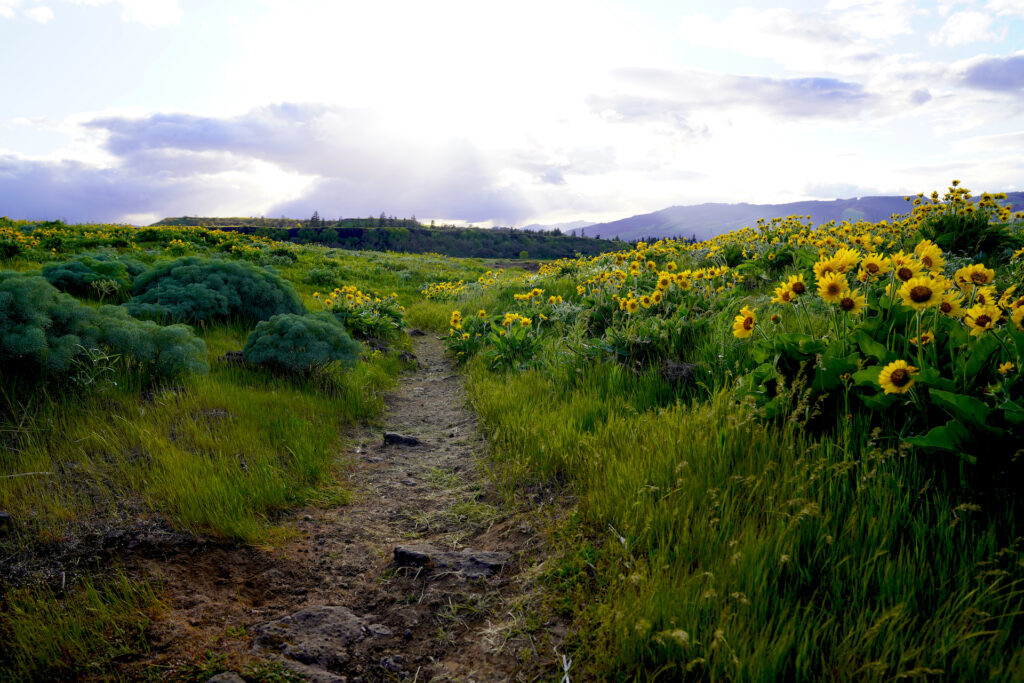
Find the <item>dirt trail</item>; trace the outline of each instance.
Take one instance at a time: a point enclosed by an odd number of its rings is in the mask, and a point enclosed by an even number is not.
[[[506,515],[489,495],[476,463],[487,447],[473,413],[467,407],[461,381],[439,341],[430,335],[413,337],[419,369],[405,377],[387,399],[387,409],[378,427],[356,433],[349,459],[353,462],[345,485],[355,493],[350,505],[299,510],[292,519],[298,537],[274,551],[223,545],[141,549],[136,562],[149,574],[159,578],[172,601],[168,613],[154,626],[154,654],[146,664],[172,667],[183,658],[208,650],[226,655],[226,666],[238,671],[256,659],[271,659],[312,681],[481,681],[534,680],[539,666],[550,665],[561,634],[558,628],[526,633],[521,608],[529,590],[530,569],[543,555],[539,537],[527,517]],[[419,440],[417,445],[384,443],[383,432],[394,432]]]

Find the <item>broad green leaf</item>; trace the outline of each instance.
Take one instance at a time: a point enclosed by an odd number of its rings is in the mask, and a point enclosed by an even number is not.
[[[993,353],[999,349],[999,343],[993,334],[984,334],[974,344],[969,347],[964,368],[964,371],[969,379],[979,374],[985,367]]]
[[[982,401],[974,397],[932,388],[930,394],[932,401],[937,405],[945,410],[958,421],[984,428],[988,428],[987,421],[991,409]]]
[[[940,449],[955,452],[960,452],[963,444],[970,436],[966,428],[955,420],[949,422],[945,425],[934,427],[926,434],[908,438],[906,442],[918,447]]]
[[[885,345],[877,341],[873,338],[864,330],[859,330],[854,336],[854,340],[863,353],[868,356],[875,359],[884,364],[890,362],[895,356]]]

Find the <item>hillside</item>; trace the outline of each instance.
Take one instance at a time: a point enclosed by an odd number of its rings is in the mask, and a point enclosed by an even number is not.
[[[782,204],[716,203],[672,207],[611,222],[595,224],[586,228],[588,234],[627,241],[671,237],[695,237],[700,241],[746,226],[753,226],[759,218],[783,217],[793,215],[810,216],[815,223],[825,223],[832,220],[864,220],[871,222],[888,219],[894,214],[905,214],[912,208],[903,196],[874,196],[826,201],[805,201]],[[1015,212],[1024,208],[1024,192],[1006,193]]]
[[[167,218],[154,225],[161,226],[202,226],[300,244],[320,244],[331,247],[353,250],[392,251],[407,253],[435,253],[455,257],[514,259],[519,258],[552,259],[590,256],[625,248],[625,244],[609,239],[594,239],[555,232],[495,228],[491,229],[448,226],[425,226],[412,219],[383,218],[377,219],[345,219],[334,222],[287,219],[234,219],[197,217],[193,218]]]

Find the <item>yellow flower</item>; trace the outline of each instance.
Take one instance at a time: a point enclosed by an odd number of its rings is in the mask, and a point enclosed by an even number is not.
[[[888,258],[874,254],[870,254],[861,261],[860,270],[867,274],[865,279],[879,277],[888,272],[891,266]]]
[[[793,301],[793,292],[784,284],[780,284],[774,291],[775,295],[771,300],[772,303],[789,303]]]
[[[464,333],[461,335],[461,339],[464,341],[469,339],[470,338],[470,334],[468,333]]]
[[[673,272],[677,270],[677,264],[671,261],[666,264],[666,270],[669,272]],[[1024,252],[1024,248],[1020,251]]]
[[[480,309],[477,314],[478,318],[482,319],[486,317],[486,313],[485,309]]]
[[[947,317],[956,318],[962,317],[964,313],[961,304],[961,297],[956,291],[948,291],[942,295],[942,299],[938,306],[941,313]]]
[[[752,334],[756,324],[756,316],[754,311],[744,306],[734,320],[733,329],[734,336],[741,339],[748,337]]]
[[[1008,361],[1003,363],[998,366],[998,370],[1001,374],[1005,375],[1012,371],[1015,367],[1014,363]]]
[[[635,298],[631,298],[626,301],[625,306],[626,311],[631,314],[635,313],[639,310],[640,304]]]
[[[986,268],[983,264],[974,264],[957,270],[954,276],[955,283],[962,289],[966,289],[972,286],[984,286],[992,283],[995,276],[994,270]]]
[[[923,266],[932,272],[940,272],[945,264],[941,248],[937,245],[929,240],[924,240],[916,246],[914,251]]]
[[[1024,332],[1024,306],[1015,309],[1011,315],[1011,320],[1017,328],[1017,329]]]
[[[672,278],[670,274],[666,272],[659,274],[657,286],[658,290],[667,290],[672,282]]]
[[[920,275],[922,268],[921,264],[912,256],[900,251],[891,257],[892,266],[895,274],[898,279],[905,282]]]
[[[333,305],[333,300],[330,298],[326,298],[324,301],[325,306],[330,307]]]
[[[995,306],[975,305],[966,311],[965,317],[965,321],[970,329],[971,335],[978,336],[993,328],[995,324],[1002,316],[1001,311]]]
[[[825,273],[818,281],[818,293],[821,298],[827,302],[832,303],[838,303],[841,298],[850,289],[845,275],[837,272]]]
[[[532,323],[532,319],[524,317],[521,317],[519,320],[521,327],[529,327]]]
[[[807,292],[807,287],[802,274],[791,276],[784,285],[794,294],[799,297]]]
[[[996,289],[992,286],[984,286],[978,288],[975,293],[974,299],[974,303],[980,305],[997,305]]]
[[[320,297],[320,293],[317,291],[318,292],[314,292],[313,296],[314,298],[318,298]]]
[[[651,295],[652,304],[657,305],[661,303],[663,298],[662,292],[659,290],[655,290]]]
[[[912,337],[909,341],[913,344],[920,346],[924,346],[934,341],[935,337],[934,333],[930,331],[925,331],[921,333],[920,338],[916,337]]]
[[[914,277],[904,283],[898,292],[904,305],[911,307],[918,311],[938,305],[943,292],[930,277]]]
[[[841,296],[837,303],[840,309],[847,313],[855,314],[861,311],[865,305],[865,297],[861,295],[859,290],[855,290]]]
[[[649,308],[652,304],[652,300],[650,296],[645,294],[640,297],[640,305],[645,308]]]
[[[907,393],[915,382],[914,377],[918,371],[916,367],[908,365],[907,361],[897,360],[890,363],[883,368],[879,375],[879,383],[885,394],[894,394]]]

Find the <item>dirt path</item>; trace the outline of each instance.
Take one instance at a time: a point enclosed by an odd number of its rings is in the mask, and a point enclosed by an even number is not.
[[[171,667],[188,655],[212,649],[228,668],[239,671],[259,659],[274,661],[312,681],[481,681],[534,680],[539,669],[557,658],[551,646],[560,640],[558,630],[531,633],[522,621],[530,593],[529,568],[541,558],[540,537],[525,516],[508,516],[488,494],[486,481],[476,467],[486,448],[474,414],[467,408],[461,382],[438,339],[421,335],[413,338],[420,369],[404,378],[389,398],[380,427],[355,434],[347,487],[355,492],[350,505],[299,510],[293,519],[299,535],[282,549],[271,551],[214,544],[143,551],[138,561],[149,574],[159,577],[173,604],[155,628],[153,664]],[[385,444],[383,432],[393,432],[418,440],[417,444]]]

